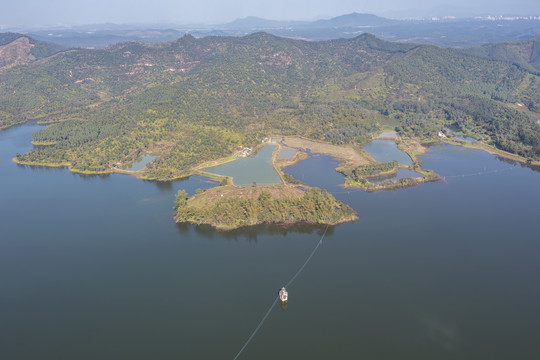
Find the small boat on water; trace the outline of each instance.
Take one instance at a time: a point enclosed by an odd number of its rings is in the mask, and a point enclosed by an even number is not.
[[[281,302],[287,302],[288,300],[288,293],[284,286],[279,292],[279,297]]]

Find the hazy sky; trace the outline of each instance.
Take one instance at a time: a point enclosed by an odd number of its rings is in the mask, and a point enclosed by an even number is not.
[[[34,26],[63,24],[70,25],[111,22],[116,23],[150,23],[165,22],[181,24],[204,23],[222,23],[246,16],[255,16],[271,19],[297,19],[310,20],[316,18],[325,18],[353,12],[368,13],[398,17],[401,10],[419,9],[418,16],[438,15],[435,10],[443,8],[451,9],[448,15],[457,14],[464,9],[474,14],[517,14],[540,15],[540,0],[327,0],[270,0],[264,1],[250,0],[100,0],[3,0],[0,9],[0,26]]]

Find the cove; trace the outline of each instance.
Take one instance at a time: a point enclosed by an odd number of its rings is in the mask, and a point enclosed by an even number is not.
[[[147,164],[151,163],[156,157],[156,156],[145,154],[146,155],[142,155],[140,159],[136,162],[128,166],[128,167],[122,170],[129,171],[133,171],[133,172],[141,170],[145,168]]]
[[[238,186],[246,186],[254,184],[267,185],[277,184],[281,183],[279,176],[274,169],[271,163],[272,153],[276,149],[276,145],[265,145],[257,151],[256,155],[243,158],[238,158],[233,161],[218,166],[205,169],[208,173],[232,177],[233,179],[233,183]]]

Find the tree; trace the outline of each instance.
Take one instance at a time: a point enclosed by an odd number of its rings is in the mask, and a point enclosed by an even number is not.
[[[266,191],[262,191],[258,198],[258,201],[263,202],[270,200],[271,196],[270,192]]]
[[[177,210],[181,207],[183,207],[187,205],[187,192],[184,190],[179,190],[176,196],[176,199],[174,209]]]

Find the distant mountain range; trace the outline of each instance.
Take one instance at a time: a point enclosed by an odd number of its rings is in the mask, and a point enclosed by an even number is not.
[[[398,23],[398,20],[393,20],[369,14],[352,13],[328,19],[318,20],[310,22],[304,21],[286,21],[268,20],[256,17],[248,17],[236,20],[227,24],[214,26],[218,29],[221,28],[239,30],[262,30],[291,28],[304,29],[319,29],[340,28],[353,27],[376,26],[389,25]]]
[[[328,40],[342,38],[352,38],[363,33],[370,33],[386,40],[430,44],[444,46],[465,47],[482,45],[493,42],[522,40],[540,35],[540,20],[520,20],[514,21],[473,19],[413,20],[395,20],[368,14],[353,13],[323,20],[309,21],[287,21],[269,20],[256,17],[247,17],[224,24],[212,25],[125,25],[105,24],[87,25],[69,28],[51,28],[40,30],[22,31],[33,38],[41,41],[58,44],[64,47],[103,48],[121,42],[137,41],[147,43],[154,43],[172,41],[187,33],[196,37],[215,36],[243,36],[253,33],[263,31],[277,36],[310,40]]]

